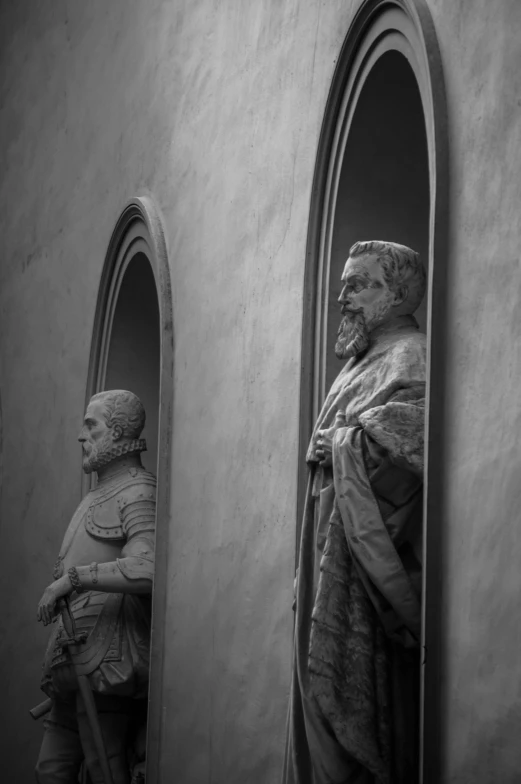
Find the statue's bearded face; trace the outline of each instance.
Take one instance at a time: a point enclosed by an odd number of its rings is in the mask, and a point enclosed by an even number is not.
[[[82,445],[83,455],[83,470],[88,474],[96,471],[107,462],[106,457],[114,445],[114,440],[112,430],[108,427],[105,416],[105,409],[102,401],[91,401],[88,406],[85,416],[83,425],[78,439]]]
[[[395,300],[395,295],[385,280],[381,266],[375,254],[368,254],[363,256],[348,258],[341,278],[343,286],[339,299],[343,316],[337,335],[337,341],[335,345],[335,354],[340,359],[346,359],[355,356],[366,349],[369,343],[369,334],[375,327],[384,322],[391,316],[391,310]]]

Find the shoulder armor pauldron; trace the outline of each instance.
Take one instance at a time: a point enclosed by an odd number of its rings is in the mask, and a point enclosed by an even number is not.
[[[131,502],[143,499],[155,501],[156,491],[156,479],[153,474],[143,470],[129,469],[123,476],[109,485],[96,488],[91,492],[91,499],[85,520],[85,527],[89,534],[95,538],[103,541],[122,540],[126,538],[122,525],[121,515],[124,508]]]

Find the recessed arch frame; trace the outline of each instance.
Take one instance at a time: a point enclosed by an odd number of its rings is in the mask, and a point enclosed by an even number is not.
[[[1,394],[0,396],[0,504],[2,499],[3,477],[3,471],[4,473],[3,464],[3,422],[2,405]]]
[[[151,196],[143,195],[133,198],[126,204],[117,221],[108,246],[99,287],[92,338],[86,392],[86,406],[92,395],[104,388],[114,315],[122,282],[128,266],[136,254],[144,254],[150,263],[154,277],[158,299],[160,330],[160,367],[158,433],[156,531],[156,550],[152,618],[147,751],[147,781],[158,782],[159,759],[162,724],[162,693],[164,658],[164,623],[166,608],[167,557],[171,518],[170,496],[174,381],[174,346],[171,278],[162,219],[158,208]],[[83,475],[83,492],[90,490],[90,480]]]
[[[396,51],[406,58],[416,78],[424,114],[428,153],[430,193],[427,328],[429,336],[425,436],[424,564],[422,702],[421,709],[421,771],[424,784],[441,780],[443,702],[439,682],[443,672],[442,597],[441,566],[443,559],[443,470],[445,449],[442,424],[444,420],[446,335],[445,312],[449,249],[449,157],[447,108],[442,63],[434,25],[425,0],[365,0],[358,7],[340,53],[327,102],[318,148],[311,198],[305,269],[301,377],[299,466],[305,467],[305,456],[314,421],[325,395],[327,319],[330,260],[336,201],[345,149],[358,100],[373,66],[385,53]],[[307,477],[304,469],[299,472],[297,540],[298,545]]]

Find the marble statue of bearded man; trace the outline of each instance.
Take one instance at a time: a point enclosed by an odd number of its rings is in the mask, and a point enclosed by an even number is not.
[[[307,455],[310,473],[301,538],[296,585],[295,652],[289,721],[289,734],[284,776],[286,784],[413,784],[418,781],[419,650],[421,631],[421,557],[423,445],[426,363],[426,340],[413,316],[425,293],[425,273],[417,253],[395,242],[358,242],[352,247],[342,275],[343,286],[339,299],[343,315],[334,352],[345,364],[330,389],[315,426]]]
[[[85,760],[92,784],[103,784],[104,780],[91,719],[78,687],[77,675],[88,677],[97,710],[97,719],[103,738],[114,784],[130,784],[128,749],[130,736],[141,725],[141,754],[135,754],[133,769],[144,767],[144,719],[149,675],[150,605],[154,567],[156,478],[142,466],[140,455],[146,448],[145,440],[140,438],[145,422],[145,411],[138,397],[125,389],[98,393],[90,400],[79,437],[83,452],[83,468],[86,473],[97,472],[97,484],[80,503],[66,531],[54,571],[54,580],[45,590],[38,606],[38,619],[45,625],[55,622],[43,664],[42,690],[53,700],[36,769],[36,780],[41,784],[76,784],[81,764]],[[67,596],[76,628],[85,640],[71,653],[65,648],[67,636],[60,613],[59,600]]]

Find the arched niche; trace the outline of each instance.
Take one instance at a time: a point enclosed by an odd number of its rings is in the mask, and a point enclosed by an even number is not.
[[[147,441],[147,451],[141,455],[146,469],[156,474],[157,468],[160,356],[159,306],[154,276],[149,259],[143,251],[136,252],[132,247],[129,260],[124,269],[113,315],[104,370],[104,380],[99,386],[103,389],[130,389],[141,399],[147,415],[145,428],[142,435]]]
[[[429,174],[427,141],[421,97],[413,70],[401,52],[391,50],[385,52],[377,59],[369,72],[359,95],[348,132],[339,175],[337,192],[332,216],[327,305],[325,389],[329,389],[341,366],[334,354],[335,336],[339,321],[340,277],[351,246],[358,240],[387,239],[407,245],[418,251],[427,265],[429,257]],[[426,331],[426,300],[415,315],[422,330]]]
[[[341,271],[351,245],[358,240],[379,239],[405,243],[419,251],[428,270],[428,293],[422,310],[416,316],[428,334],[428,355],[425,476],[422,707],[421,749],[423,782],[440,781],[442,703],[439,682],[442,673],[441,574],[442,565],[443,451],[444,360],[446,340],[444,318],[448,239],[448,152],[446,106],[441,59],[430,13],[424,0],[366,0],[359,5],[341,51],[328,98],[317,155],[310,210],[305,276],[302,363],[299,493],[297,536],[299,540],[306,480],[305,454],[313,425],[329,385],[341,368],[333,353],[334,337],[340,319],[337,302]]]
[[[142,196],[130,200],[119,217],[110,240],[101,277],[95,316],[86,393],[86,404],[92,395],[105,389],[124,388],[135,392],[142,400],[148,417],[144,434],[149,449],[143,456],[144,467],[157,474],[156,543],[155,571],[152,610],[152,630],[147,753],[147,781],[156,782],[160,737],[163,670],[163,636],[166,601],[166,557],[170,524],[170,495],[174,352],[171,283],[165,240],[158,209],[150,197]],[[90,478],[84,477],[84,493],[90,488]]]

